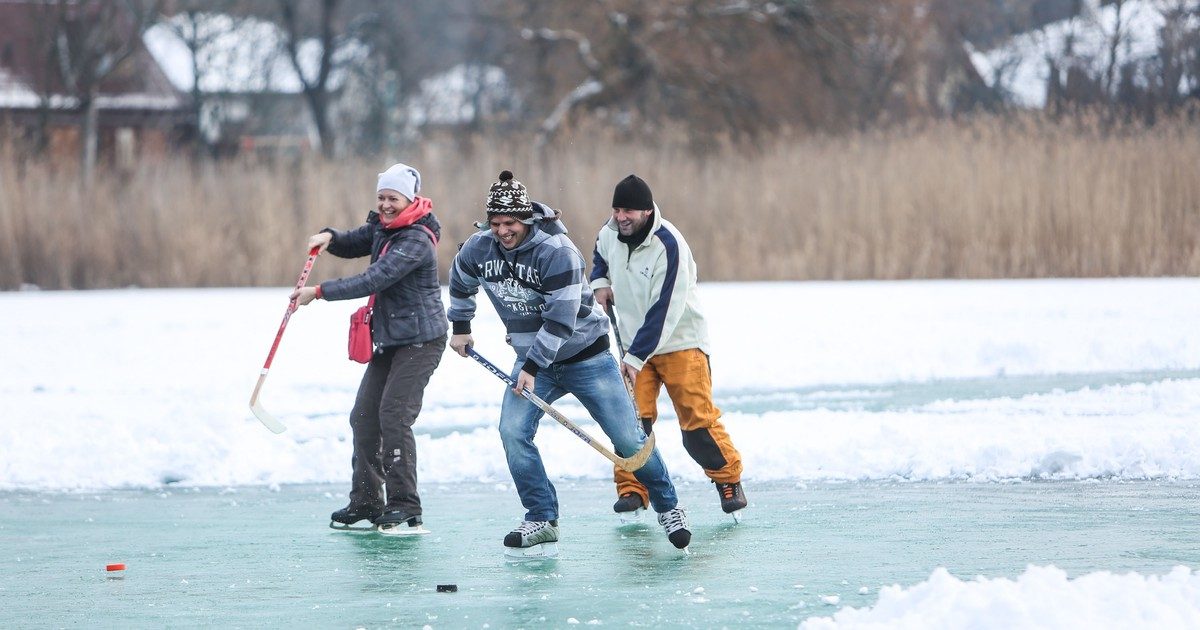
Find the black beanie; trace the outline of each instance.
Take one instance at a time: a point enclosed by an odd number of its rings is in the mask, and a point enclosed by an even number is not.
[[[613,196],[612,207],[636,210],[654,210],[653,196],[650,188],[646,182],[635,175],[631,174],[622,180],[616,185]]]

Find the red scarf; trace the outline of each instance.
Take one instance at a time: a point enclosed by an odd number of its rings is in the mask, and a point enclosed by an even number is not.
[[[383,228],[388,230],[406,227],[411,225],[432,211],[432,202],[427,198],[416,196],[413,202],[398,214],[396,218],[389,223],[384,223],[381,216],[381,224]]]

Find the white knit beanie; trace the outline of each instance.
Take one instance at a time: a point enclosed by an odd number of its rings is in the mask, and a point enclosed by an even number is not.
[[[377,192],[386,189],[395,190],[411,201],[415,200],[417,194],[421,187],[421,178],[419,172],[414,168],[402,163],[397,163],[378,175]]]

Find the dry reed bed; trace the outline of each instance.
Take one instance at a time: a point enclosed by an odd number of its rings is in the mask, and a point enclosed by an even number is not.
[[[419,167],[445,229],[440,254],[444,276],[457,245],[473,231],[488,186],[503,167],[514,170],[535,198],[563,209],[572,237],[590,259],[592,240],[608,214],[613,184],[631,171],[649,180],[664,214],[683,230],[697,256],[703,280],[765,280],[1200,275],[1200,129],[1182,122],[1101,132],[1094,126],[1030,120],[985,120],[831,138],[775,139],[753,154],[728,150],[698,156],[677,148],[652,148],[575,141],[531,157],[528,147],[514,157],[512,142],[482,143],[471,151],[448,143],[423,146],[415,155],[396,156]],[[0,287],[11,289],[25,283],[51,288],[288,285],[303,262],[305,237],[325,226],[357,226],[372,206],[375,176],[391,159],[296,163],[148,161],[132,172],[103,174],[92,191],[83,191],[71,170],[20,161],[0,153]],[[318,280],[361,270],[364,263],[323,257],[313,277]]]

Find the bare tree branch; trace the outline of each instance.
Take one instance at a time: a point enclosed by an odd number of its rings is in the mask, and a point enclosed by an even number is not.
[[[592,73],[599,73],[602,68],[601,64],[592,53],[591,43],[587,38],[578,32],[570,29],[556,30],[548,28],[541,28],[537,29],[522,29],[522,38],[526,40],[532,40],[536,39],[549,42],[556,42],[564,40],[572,41],[576,44],[578,55],[582,64]]]

